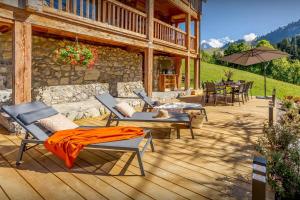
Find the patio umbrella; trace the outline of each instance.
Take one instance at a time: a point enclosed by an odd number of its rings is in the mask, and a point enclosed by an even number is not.
[[[239,53],[235,53],[224,57],[220,60],[227,62],[236,64],[244,66],[247,66],[261,63],[265,63],[264,68],[264,94],[266,98],[266,70],[271,60],[289,56],[290,55],[286,53],[278,50],[265,47],[257,47],[259,48],[254,48],[250,50],[244,51]]]

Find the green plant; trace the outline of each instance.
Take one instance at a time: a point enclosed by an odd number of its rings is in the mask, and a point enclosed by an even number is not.
[[[54,53],[55,55],[54,57],[56,61],[64,64],[79,65],[88,66],[90,69],[95,63],[95,61],[98,55],[97,53],[97,49],[89,47],[82,45],[77,44],[74,46],[67,45],[58,49],[56,49]]]
[[[280,120],[276,124],[271,126],[267,125],[264,126],[264,136],[258,139],[258,148],[259,152],[263,154],[268,160],[267,167],[268,181],[271,186],[275,191],[277,195],[284,199],[300,199],[300,114],[294,109],[292,109],[287,112],[281,116]]]
[[[229,70],[224,70],[224,74],[228,81],[231,80],[232,77],[234,73],[233,70],[227,69]]]

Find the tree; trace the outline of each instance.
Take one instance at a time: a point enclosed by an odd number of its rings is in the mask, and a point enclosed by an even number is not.
[[[262,40],[258,41],[258,42],[256,46],[257,47],[267,47],[273,49],[274,49],[273,45],[267,40]]]
[[[227,48],[226,50],[225,48],[224,55],[228,56],[226,55],[230,55],[234,53],[238,53],[244,51],[249,50],[251,49],[250,45],[247,44],[243,42],[241,43],[233,43],[229,44],[229,46]]]

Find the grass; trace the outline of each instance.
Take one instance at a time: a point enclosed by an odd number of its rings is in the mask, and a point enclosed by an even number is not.
[[[219,65],[211,64],[203,62],[201,64],[201,75],[200,80],[205,82],[206,81],[221,81],[223,77],[225,80],[224,74],[224,70],[226,70],[230,69],[234,71],[233,80],[238,81],[236,80],[241,80],[254,81],[254,87],[252,90],[252,94],[255,96],[263,96],[264,94],[264,78],[263,76],[248,72],[240,70],[230,68]],[[296,96],[300,96],[300,86],[268,78],[267,79],[267,95],[272,95],[272,91],[275,87],[277,92],[277,94],[276,92],[278,98],[282,98],[285,96],[290,96],[288,95]],[[193,64],[192,62],[191,71],[191,86],[193,86],[194,70]]]

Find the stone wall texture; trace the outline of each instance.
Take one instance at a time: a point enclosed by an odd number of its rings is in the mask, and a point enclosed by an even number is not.
[[[66,44],[75,45],[75,42],[58,39],[49,37],[33,36],[33,45],[32,76],[33,74],[32,84],[33,88],[37,88],[45,86],[68,85],[73,85],[95,83],[109,83],[109,92],[113,95],[117,95],[117,86],[118,82],[135,82],[142,81],[142,73],[143,59],[141,54],[129,52],[119,48],[100,46],[86,44],[84,45],[96,47],[98,51],[98,58],[92,70],[82,66],[63,65],[56,62],[53,58],[53,52],[58,48]]]
[[[4,33],[0,33],[0,90],[11,89],[12,87],[12,32],[10,31]]]

